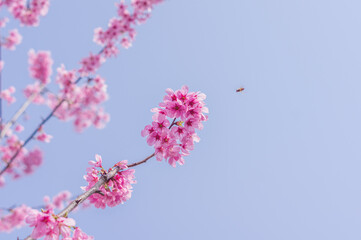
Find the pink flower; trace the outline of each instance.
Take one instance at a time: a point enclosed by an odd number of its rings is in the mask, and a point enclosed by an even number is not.
[[[90,236],[89,237],[86,233],[82,232],[82,230],[81,229],[77,227],[78,228],[75,228],[72,240],[93,240],[94,238]]]
[[[17,29],[14,29],[10,31],[9,35],[5,38],[4,42],[1,42],[1,45],[6,48],[10,50],[15,50],[15,46],[21,43],[22,39],[22,37],[19,33]]]
[[[66,95],[69,94],[73,94],[78,88],[75,83],[76,79],[77,79],[75,70],[71,71],[68,71],[66,70],[64,65],[61,65],[61,67],[57,68],[57,72],[56,81],[59,85],[61,89],[61,92]]]
[[[104,194],[95,194],[91,195],[88,199],[96,208],[100,208],[104,209],[106,206],[113,207],[122,203],[130,199],[132,190],[132,184],[137,183],[134,179],[134,169],[127,169],[127,161],[123,160],[115,165],[120,167],[121,171],[119,172],[111,179],[104,185],[98,189]],[[88,186],[84,187],[83,186],[83,190],[89,190],[99,179],[102,174],[106,174],[106,172],[102,166],[102,160],[100,156],[96,154],[96,161],[91,161],[88,163],[92,166],[86,169],[87,175],[84,176],[84,179],[88,182]],[[100,167],[100,170],[96,169]]]
[[[45,209],[47,210],[52,209],[52,210],[56,209],[60,209],[64,208],[64,201],[66,204],[70,202],[71,194],[69,191],[62,191],[52,198],[52,201],[51,201],[49,196],[45,196],[44,199]]]
[[[49,143],[52,138],[53,138],[52,136],[47,134],[43,132],[41,133],[40,134],[36,136],[36,139],[43,142]]]
[[[123,0],[117,5],[117,17],[110,18],[107,29],[97,28],[94,31],[94,41],[101,46],[105,46],[101,54],[106,58],[117,55],[118,53],[118,49],[117,45],[119,45],[126,49],[132,46],[132,42],[134,41],[136,34],[135,26],[138,24],[143,23],[150,17],[150,13],[155,4],[162,2],[162,0],[132,0],[129,7]],[[134,8],[131,12],[130,8]]]
[[[60,234],[64,238],[70,237],[71,233],[71,227],[75,227],[75,221],[74,219],[55,216],[51,208],[47,210],[42,212],[36,210],[32,210],[26,220],[30,227],[34,227],[34,228],[31,234],[31,237],[36,239],[45,236],[44,240],[45,239],[59,239]]]
[[[82,65],[80,69],[79,68],[79,73],[83,76],[87,76],[90,74],[94,74],[104,61],[104,59],[100,54],[94,55],[91,52],[89,56],[90,57],[83,58],[80,63]]]
[[[51,236],[55,234],[58,229],[59,228],[56,228],[57,224],[55,218],[54,220],[53,214],[51,210],[48,210],[44,212],[40,212],[36,210],[32,210],[26,219],[26,223],[28,223],[30,227],[34,227],[34,228],[31,234],[31,237],[36,239],[42,237],[46,235],[50,235]]]
[[[40,166],[42,164],[43,158],[43,154],[41,150],[39,149],[34,149],[34,150],[29,152],[23,159],[24,168],[23,172],[27,174],[33,173],[35,168]]]
[[[20,0],[16,0],[12,1],[7,1],[6,5],[9,7],[9,11],[10,11],[14,18],[18,19],[23,24],[29,26],[37,26],[39,22],[39,18],[40,16],[44,16],[47,14],[49,6],[49,0],[35,0],[31,1],[29,5],[27,5],[26,1]]]
[[[17,132],[21,132],[25,129],[24,128],[21,124],[17,124],[14,130]]]
[[[199,137],[195,134],[196,129],[201,130],[203,126],[202,122],[207,120],[207,116],[203,115],[208,112],[208,111],[203,100],[206,98],[204,94],[199,92],[189,92],[188,87],[184,85],[180,90],[174,91],[171,89],[166,89],[167,94],[157,108],[152,108],[153,116],[153,121],[151,125],[147,125],[141,133],[142,137],[147,137],[147,145],[154,146],[156,159],[160,161],[164,158],[171,166],[175,167],[177,163],[183,166],[184,162],[183,156],[189,155],[189,153],[194,147],[194,142],[199,142]],[[171,126],[167,117],[173,119]]]
[[[1,90],[0,97],[1,98],[5,100],[10,104],[14,103],[16,100],[16,98],[11,95],[15,92],[15,87],[12,86],[10,87],[9,88],[2,91]]]
[[[53,61],[50,56],[50,52],[46,51],[39,51],[37,54],[33,49],[31,50],[30,50],[28,54],[29,56],[29,68],[31,77],[32,77],[39,81],[43,84],[48,84],[50,81],[50,76],[52,72],[51,66],[52,68]]]
[[[35,84],[30,84],[26,86],[26,87],[23,91],[24,95],[28,98],[30,98],[33,94],[37,94],[36,95],[32,102],[36,104],[43,104],[45,103],[45,99],[42,95],[43,86],[38,82],[33,83]]]
[[[61,92],[58,96],[51,93],[48,96],[48,105],[52,110],[56,107],[61,99],[65,97],[66,101],[56,110],[55,114],[58,118],[65,121],[72,120],[76,131],[80,132],[84,130],[84,129],[93,125],[97,128],[103,128],[110,119],[109,114],[108,115],[100,105],[108,99],[107,86],[104,79],[99,76],[93,78],[89,78],[85,85],[79,86],[75,84],[75,71],[66,71],[63,66],[58,69],[57,81],[62,89]]]
[[[27,216],[31,210],[31,208],[25,205],[20,206],[10,210],[9,214],[0,216],[0,232],[10,232],[16,228],[19,228],[24,226],[25,224],[25,220]]]

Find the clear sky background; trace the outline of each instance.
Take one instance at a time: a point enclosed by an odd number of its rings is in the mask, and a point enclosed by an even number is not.
[[[118,57],[107,62],[99,72],[108,82],[110,98],[105,107],[112,119],[104,130],[91,128],[80,134],[75,133],[72,124],[52,119],[44,129],[55,137],[50,144],[40,144],[45,153],[45,163],[32,175],[9,183],[0,190],[0,205],[4,207],[24,203],[33,207],[41,204],[44,195],[52,196],[62,190],[69,190],[75,195],[81,193],[80,187],[87,183],[82,179],[88,162],[97,153],[103,156],[104,165],[109,167],[119,160],[139,161],[153,152],[139,132],[151,121],[151,109],[161,101],[166,88],[178,89],[185,84],[193,91],[201,91],[207,94],[206,102],[210,110],[209,119],[200,135],[201,139],[183,166],[175,168],[154,159],[136,168],[137,182],[131,199],[123,205],[103,210],[91,208],[70,215],[84,231],[98,239],[170,239],[177,240],[192,239],[297,240],[355,240],[361,238],[361,93],[361,3],[357,0],[338,1],[334,0],[256,0],[252,1],[234,0],[223,1],[209,0],[169,0],[155,8],[151,20],[138,28],[137,38],[132,48],[122,51]],[[109,19],[115,15],[114,0],[93,1],[85,0],[51,1],[50,11],[37,28],[20,28],[24,40],[15,52],[6,51],[3,56],[6,63],[3,78],[5,87],[15,85],[19,94],[24,85],[33,82],[27,70],[27,53],[30,48],[37,50],[51,50],[55,62],[54,69],[62,63],[68,68],[77,68],[79,60],[91,51],[97,52],[100,48],[92,42],[94,27],[105,27]],[[33,116],[26,125],[25,137],[48,111],[45,107],[31,106],[28,113]],[[0,239],[24,238],[32,231],[26,228],[8,235],[0,233]],[[5,116],[11,116],[24,99],[18,95],[18,102],[12,107],[5,109]],[[234,93],[241,86],[245,87],[244,93]]]

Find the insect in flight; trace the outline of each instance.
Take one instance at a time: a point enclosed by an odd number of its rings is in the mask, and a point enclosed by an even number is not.
[[[241,92],[245,90],[246,89],[242,87],[240,88],[239,88],[235,91],[237,92]]]

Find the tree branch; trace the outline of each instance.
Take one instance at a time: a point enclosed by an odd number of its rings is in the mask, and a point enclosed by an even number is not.
[[[74,200],[58,214],[56,215],[59,217],[67,217],[70,212],[72,211],[79,205],[92,195],[92,194],[100,192],[99,188],[109,181],[112,178],[121,170],[119,166],[115,166],[106,174],[101,176],[99,180],[94,185],[94,186],[82,194],[80,195]],[[155,152],[149,156],[145,158],[145,159],[135,163],[127,165],[128,168],[136,166],[142,164],[146,162],[151,158],[155,156]],[[36,240],[32,238],[31,239],[31,235],[24,239],[27,240]]]
[[[0,176],[9,168],[22,149],[22,148],[26,146],[35,135],[38,131],[54,114],[59,107],[66,101],[64,97],[48,115],[45,119],[43,119],[41,123],[38,126],[30,135],[25,141],[18,149],[15,153],[7,163],[5,167],[0,171]]]
[[[36,129],[35,129],[25,141],[19,148],[7,163],[5,167],[0,171],[0,176],[9,168],[10,168],[11,165],[20,152],[22,148],[26,146],[33,138],[38,131],[46,122],[50,120],[50,118],[54,115],[56,111],[66,100],[66,99],[67,98],[63,97],[50,113],[49,113],[45,119],[43,119]],[[83,77],[78,77],[74,84],[77,84],[82,78]]]

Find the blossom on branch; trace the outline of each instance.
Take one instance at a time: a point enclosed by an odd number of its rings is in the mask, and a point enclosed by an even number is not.
[[[32,49],[28,52],[29,58],[29,69],[31,77],[32,77],[37,80],[41,83],[44,84],[48,84],[50,81],[50,76],[52,72],[52,67],[53,61],[50,55],[50,51],[38,51],[37,53]]]
[[[158,161],[165,159],[171,166],[175,167],[177,163],[183,166],[184,162],[183,156],[189,155],[189,153],[194,147],[194,142],[198,142],[199,138],[195,130],[201,130],[203,126],[202,122],[206,121],[209,118],[203,114],[208,113],[208,108],[206,107],[204,102],[206,95],[200,92],[189,92],[188,87],[184,85],[180,90],[174,91],[171,88],[166,90],[167,95],[163,99],[158,108],[152,109],[153,115],[153,122],[149,125],[145,126],[141,133],[142,137],[147,137],[147,144],[155,147],[155,155]],[[172,126],[168,118],[173,119]]]
[[[107,206],[112,207],[121,204],[130,199],[132,191],[132,184],[136,183],[134,175],[135,169],[127,169],[127,160],[123,160],[115,165],[121,169],[117,174],[104,185],[99,188],[100,193],[96,193],[92,195],[88,198],[90,202],[97,208],[101,208],[103,209]],[[83,178],[88,182],[88,186],[81,188],[86,191],[93,187],[96,182],[98,182],[101,176],[108,172],[103,168],[102,164],[102,160],[101,156],[97,155],[95,157],[96,161],[88,161],[91,166],[86,169],[87,173]]]
[[[47,14],[49,7],[49,0],[33,0],[29,2],[29,5],[26,0],[2,0],[4,1],[0,1],[0,7],[1,5],[5,5],[7,6],[9,11],[13,16],[14,18],[19,20],[23,25],[30,26],[37,26],[39,23],[39,18],[40,16],[44,16]]]
[[[45,239],[58,239],[61,234],[63,238],[71,237],[71,228],[75,226],[75,220],[71,218],[67,218],[61,217],[56,216],[51,209],[42,212],[33,209],[30,213],[26,219],[26,223],[28,223],[30,227],[34,227],[34,228],[30,236],[35,239],[45,236]]]
[[[2,90],[0,94],[0,98],[5,100],[10,104],[14,103],[16,100],[17,99],[13,96],[11,95],[15,93],[15,87],[12,86],[7,89]]]
[[[21,43],[22,39],[22,37],[19,33],[17,29],[14,29],[10,31],[8,36],[3,39],[5,40],[1,40],[1,46],[2,46],[7,49],[11,50],[15,50],[15,46]]]

